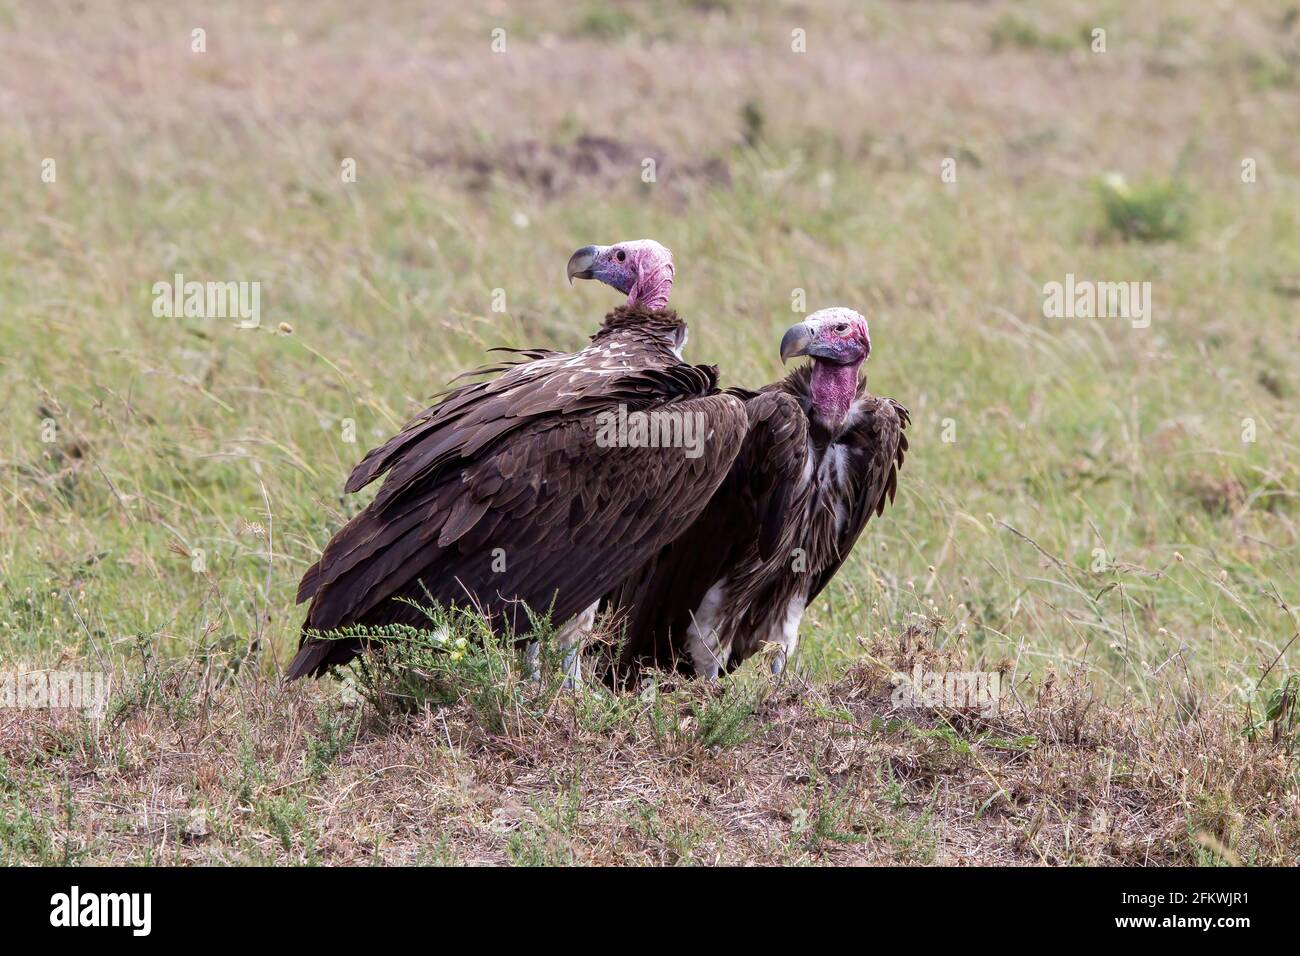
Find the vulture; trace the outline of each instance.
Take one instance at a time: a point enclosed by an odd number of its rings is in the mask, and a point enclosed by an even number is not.
[[[286,680],[319,675],[364,651],[362,636],[328,634],[353,625],[425,624],[428,619],[411,603],[471,608],[487,617],[496,632],[525,637],[532,611],[562,625],[559,644],[573,643],[594,618],[599,600],[694,522],[728,472],[747,432],[744,400],[717,388],[717,368],[682,363],[687,326],[667,305],[675,272],[670,251],[651,239],[580,248],[569,260],[567,276],[600,280],[627,295],[627,303],[609,313],[586,347],[577,352],[523,351],[519,360],[479,370],[497,377],[456,386],[358,464],[344,486],[350,494],[383,477],[374,499],[333,536],[299,585],[298,602],[310,601],[298,653],[287,669]],[[598,440],[611,415],[665,412],[691,417],[701,432],[697,455],[670,448]]]
[[[624,616],[624,637],[606,679],[617,685],[630,683],[644,665],[715,679],[766,646],[773,647],[772,672],[779,673],[797,646],[802,615],[839,569],[871,516],[880,514],[894,495],[907,444],[908,411],[895,401],[871,395],[859,370],[872,350],[865,317],[847,308],[830,308],[816,312],[786,332],[780,346],[782,361],[805,355],[812,361],[759,391],[729,390],[745,403],[748,431],[728,474],[694,524],[604,598],[603,606]]]

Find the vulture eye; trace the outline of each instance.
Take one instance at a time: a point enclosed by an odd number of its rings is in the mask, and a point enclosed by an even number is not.
[[[616,257],[619,262],[625,261],[626,257],[626,252],[623,250],[617,250]]]

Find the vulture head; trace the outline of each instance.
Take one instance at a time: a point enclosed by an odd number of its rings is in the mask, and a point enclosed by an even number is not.
[[[810,410],[814,417],[833,429],[843,425],[858,389],[860,367],[870,354],[871,342],[867,321],[861,314],[846,308],[836,307],[817,311],[785,332],[779,351],[783,362],[797,356],[807,356],[813,361],[809,380]]]
[[[611,246],[589,245],[577,250],[568,260],[567,273],[570,283],[575,278],[600,280],[628,296],[627,306],[637,306],[649,310],[660,310],[666,308],[674,277],[674,266],[671,252],[658,242],[648,239],[621,242]]]

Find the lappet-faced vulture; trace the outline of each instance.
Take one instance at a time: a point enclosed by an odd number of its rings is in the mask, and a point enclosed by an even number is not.
[[[756,392],[730,390],[746,401],[748,433],[728,475],[692,527],[663,548],[656,557],[606,598],[606,605],[626,615],[624,643],[610,675],[617,682],[627,682],[645,665],[710,677],[731,670],[766,645],[773,649],[772,670],[779,672],[796,649],[803,612],[838,571],[872,514],[879,515],[894,496],[906,446],[907,409],[892,400],[871,395],[859,370],[872,349],[865,317],[844,307],[820,310],[786,332],[781,344],[782,360],[808,355],[812,362]]]
[[[687,326],[667,305],[674,274],[671,253],[657,242],[642,240],[580,249],[569,259],[568,276],[599,279],[627,295],[627,304],[612,311],[586,347],[574,353],[525,352],[520,363],[491,369],[497,377],[456,387],[387,442],[367,453],[344,487],[354,493],[382,476],[383,482],[371,503],[336,533],[299,585],[298,601],[310,600],[300,649],[287,671],[287,679],[319,674],[360,654],[364,640],[311,636],[353,625],[427,624],[423,613],[409,603],[472,607],[486,614],[497,631],[526,635],[530,610],[559,624],[591,621],[599,599],[693,523],[729,470],[746,432],[745,401],[716,389],[717,369],[681,362]],[[610,418],[666,410],[702,425],[698,452],[598,440],[598,431]]]

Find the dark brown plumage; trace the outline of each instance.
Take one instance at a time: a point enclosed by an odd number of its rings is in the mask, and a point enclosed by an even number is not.
[[[496,378],[455,388],[357,466],[345,486],[352,493],[385,476],[375,500],[336,534],[300,585],[298,600],[311,600],[303,630],[329,631],[351,624],[422,623],[422,614],[399,598],[475,608],[489,615],[496,629],[522,635],[529,625],[525,606],[560,623],[585,610],[692,523],[726,475],[745,434],[746,416],[742,399],[717,391],[715,368],[682,364],[677,353],[685,339],[685,325],[674,312],[623,306],[611,313],[589,346],[576,353],[531,353]],[[597,416],[623,405],[636,412],[667,408],[700,416],[706,425],[701,456],[691,459],[679,448],[599,447]],[[286,678],[292,679],[345,663],[362,650],[359,639],[323,640],[305,636]]]
[[[709,676],[733,669],[768,643],[777,644],[776,669],[794,651],[801,614],[833,578],[872,515],[879,515],[894,496],[907,442],[908,411],[898,403],[871,395],[852,369],[856,384],[844,419],[828,421],[816,409],[811,386],[813,366],[806,366],[758,392],[732,391],[745,400],[749,426],[742,448],[723,483],[695,523],[604,600],[607,608],[620,608],[626,619],[623,646],[609,673],[615,683],[628,682],[644,665]]]

